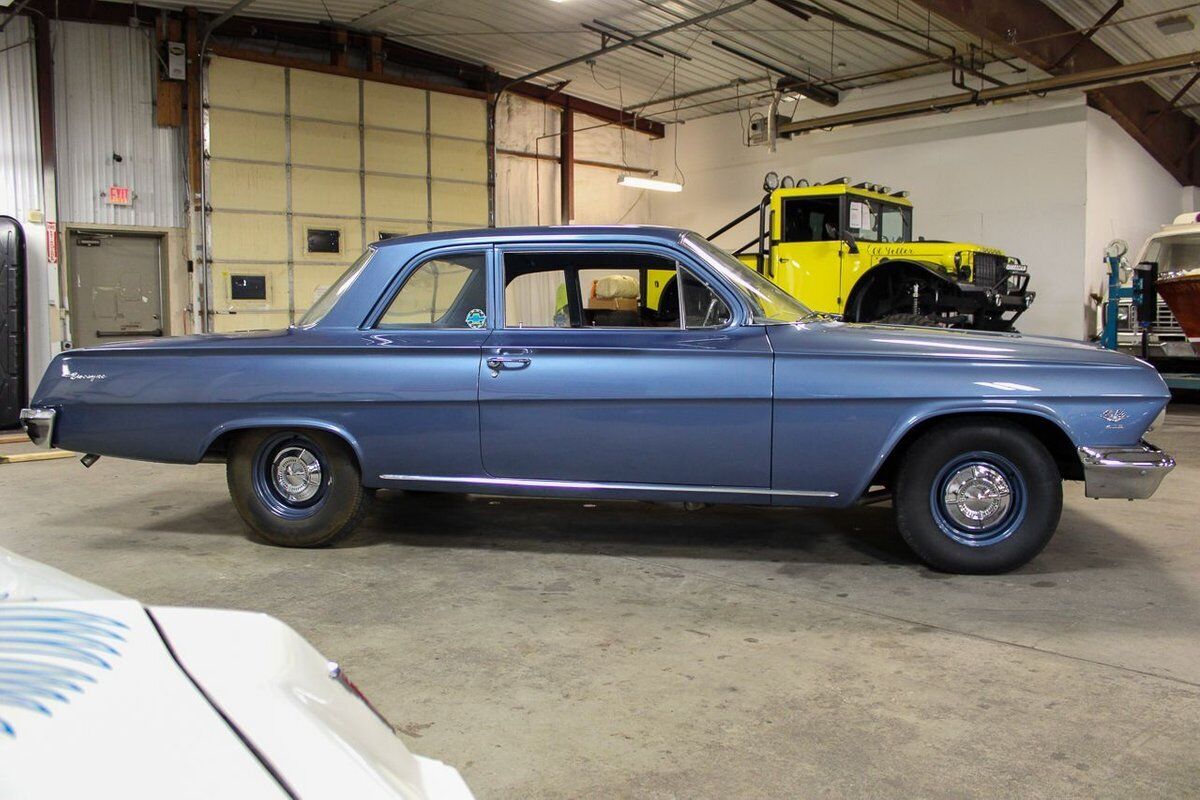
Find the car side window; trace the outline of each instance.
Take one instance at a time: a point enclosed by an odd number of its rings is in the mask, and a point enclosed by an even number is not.
[[[724,326],[732,318],[728,307],[713,290],[670,258],[654,254],[616,251],[608,252],[512,253],[505,254],[505,326],[511,328],[544,327],[575,328],[700,328]]]
[[[411,272],[380,318],[376,327],[384,329],[415,328],[482,328],[486,326],[487,314],[486,289],[486,257],[484,253],[464,253],[439,256],[423,263]]]
[[[679,271],[682,282],[681,302],[684,310],[685,328],[692,329],[719,328],[729,324],[732,319],[730,308],[707,284],[681,267]]]

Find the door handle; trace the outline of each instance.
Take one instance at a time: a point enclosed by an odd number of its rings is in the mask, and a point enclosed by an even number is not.
[[[527,357],[497,356],[490,356],[486,362],[488,367],[495,373],[501,369],[510,368],[523,368],[530,365],[531,359]]]

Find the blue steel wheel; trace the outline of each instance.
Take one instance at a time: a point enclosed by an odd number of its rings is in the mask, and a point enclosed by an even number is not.
[[[296,519],[312,516],[320,507],[328,495],[333,476],[322,449],[307,436],[286,432],[273,435],[260,445],[255,457],[253,477],[255,490],[261,502],[282,518]]]
[[[996,453],[974,451],[953,459],[942,468],[932,483],[930,494],[931,512],[941,531],[955,542],[972,547],[985,547],[997,544],[1012,535],[1024,521],[1028,494],[1022,474],[1010,460]]]
[[[1025,564],[1047,545],[1057,526],[1062,506],[1062,478],[1056,460],[1042,443],[1017,421],[994,415],[965,415],[928,426],[907,448],[890,477],[897,527],[908,546],[930,567],[949,572],[970,574],[1006,572]]]
[[[319,547],[329,545],[353,530],[365,515],[373,492],[363,486],[356,454],[343,438],[321,430],[256,429],[241,432],[234,437],[228,448],[226,471],[231,497],[240,515],[257,534],[272,544],[291,547]]]

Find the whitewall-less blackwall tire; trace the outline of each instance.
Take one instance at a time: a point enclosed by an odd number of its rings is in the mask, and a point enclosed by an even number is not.
[[[246,523],[260,536],[271,544],[289,547],[320,547],[329,545],[350,533],[366,513],[372,494],[362,485],[360,472],[353,452],[341,438],[325,432],[312,430],[263,429],[248,431],[237,436],[230,447],[227,460],[227,483],[235,506]]]
[[[1047,544],[1058,526],[1062,505],[1062,477],[1053,457],[1036,438],[1020,425],[1000,419],[980,417],[937,424],[910,445],[899,467],[894,489],[894,504],[898,527],[909,547],[925,562],[937,570],[959,573],[999,573],[1016,569],[1035,557]]]

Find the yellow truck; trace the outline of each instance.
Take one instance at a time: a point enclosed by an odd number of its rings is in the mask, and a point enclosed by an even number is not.
[[[734,251],[735,255],[815,311],[840,316],[849,321],[964,327],[985,330],[1011,330],[1016,319],[1031,305],[1036,294],[1028,290],[1028,266],[1000,250],[971,243],[913,239],[913,205],[904,193],[874,183],[851,183],[847,177],[815,185],[771,172],[764,178],[764,196],[759,204],[709,236],[713,241],[757,215],[758,235]]]

